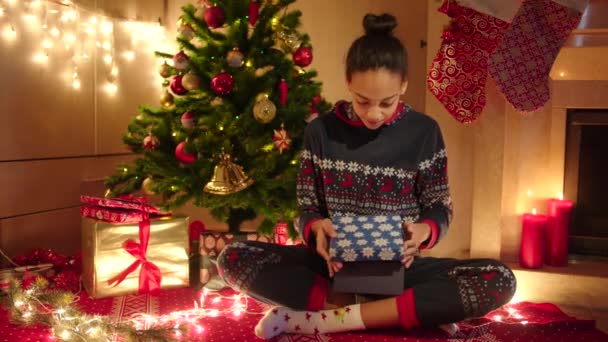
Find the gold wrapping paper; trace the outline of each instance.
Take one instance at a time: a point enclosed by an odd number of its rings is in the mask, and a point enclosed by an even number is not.
[[[138,293],[140,268],[128,275],[126,279],[115,287],[108,285],[108,280],[120,273],[135,261],[135,258],[122,247],[123,242],[129,239],[139,242],[139,224],[112,224],[90,219],[82,218],[82,280],[85,288],[91,297],[98,298]],[[189,272],[188,247],[189,241],[187,216],[150,220],[150,238],[146,258],[160,268],[162,276],[161,285],[162,289],[185,287],[189,285]]]

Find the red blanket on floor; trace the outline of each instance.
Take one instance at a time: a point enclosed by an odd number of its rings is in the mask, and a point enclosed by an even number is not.
[[[443,331],[436,329],[419,329],[408,331],[397,329],[372,330],[354,333],[328,334],[315,336],[293,335],[285,335],[275,340],[279,342],[319,342],[360,341],[379,342],[410,341],[414,342],[447,341],[451,342],[460,341],[474,342],[483,341],[535,342],[548,341],[554,342],[598,341],[608,341],[608,335],[596,329],[594,321],[577,319],[566,315],[556,306],[551,304],[536,304],[523,302],[492,312],[483,318],[459,323],[460,330],[456,335],[449,337]],[[137,314],[162,315],[177,311],[192,309],[200,295],[189,289],[165,291],[158,297],[139,295],[93,300],[83,293],[78,303],[83,310],[89,313],[107,315],[117,321],[127,319]],[[221,315],[217,317],[207,317],[200,319],[200,324],[204,329],[199,333],[198,329],[191,329],[191,335],[184,339],[188,341],[227,342],[260,341],[253,334],[253,328],[262,314],[268,307],[250,299],[248,302],[247,313],[237,317],[233,315]],[[0,312],[0,342],[9,341],[49,341],[49,329],[44,326],[25,328],[9,323],[5,309]],[[231,290],[225,290],[221,292],[225,297],[234,294]]]

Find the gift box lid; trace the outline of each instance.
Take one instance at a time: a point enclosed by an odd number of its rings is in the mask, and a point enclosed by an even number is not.
[[[332,260],[348,262],[363,261],[394,261],[401,260],[403,256],[404,233],[403,233],[401,216],[397,215],[359,216],[340,216],[332,217],[332,221],[337,233],[337,237],[331,239],[329,252]]]

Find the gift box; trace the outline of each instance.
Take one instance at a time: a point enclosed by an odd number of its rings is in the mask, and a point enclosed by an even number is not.
[[[82,280],[85,288],[91,297],[98,298],[136,293],[158,294],[161,289],[184,287],[189,285],[189,230],[187,217],[172,217],[147,204],[141,199],[98,199],[82,195],[83,206],[81,207],[82,225]]]
[[[405,270],[401,262],[403,256],[404,236],[401,217],[397,215],[388,215],[384,216],[336,216],[331,219],[336,230],[337,236],[331,239],[329,251],[332,261],[343,261],[343,268],[335,274],[332,284],[333,290],[337,292],[365,294],[396,295],[403,293],[404,277]]]

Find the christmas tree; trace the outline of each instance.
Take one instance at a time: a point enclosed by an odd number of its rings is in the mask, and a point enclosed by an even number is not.
[[[106,182],[109,196],[133,193],[143,188],[145,193],[160,195],[162,202],[158,204],[165,209],[178,208],[191,199],[196,206],[208,208],[216,219],[227,221],[238,212],[251,212],[266,217],[258,230],[267,233],[279,222],[286,222],[290,227],[296,214],[295,184],[303,133],[308,121],[318,113],[329,109],[330,105],[320,97],[321,84],[314,80],[316,72],[307,68],[313,59],[309,36],[298,32],[302,12],[286,8],[296,0],[214,0],[184,7],[178,23],[178,43],[181,51],[171,54],[157,52],[157,56],[165,60],[158,70],[164,80],[160,107],[141,106],[139,115],[132,120],[123,140],[138,157],[132,164],[119,166]]]

